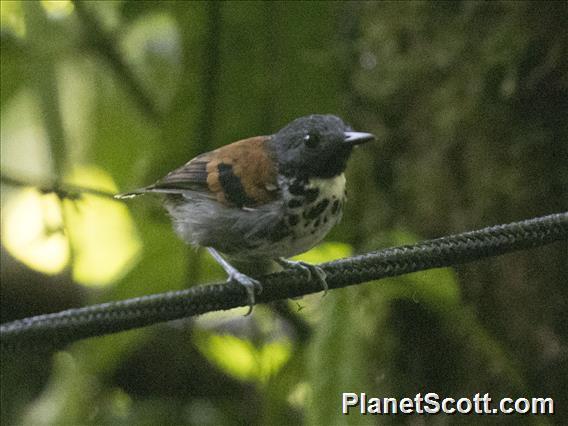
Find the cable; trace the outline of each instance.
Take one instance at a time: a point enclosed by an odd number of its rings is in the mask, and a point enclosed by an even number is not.
[[[245,289],[237,284],[225,283],[199,286],[184,290],[164,293],[90,306],[22,319],[0,325],[0,350],[4,353],[20,350],[53,350],[80,339],[114,333],[166,321],[247,305],[248,301]],[[557,241],[568,241],[568,211],[509,224],[495,226],[409,245],[376,251],[319,265],[326,272],[329,290],[370,281],[438,267],[445,267],[544,245]],[[292,269],[262,277],[263,292],[256,297],[258,304],[283,299],[297,297],[321,291],[321,284],[317,279],[307,280],[303,271]]]

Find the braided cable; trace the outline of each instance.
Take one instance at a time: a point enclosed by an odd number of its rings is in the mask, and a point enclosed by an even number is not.
[[[219,310],[224,310],[247,305],[248,301],[245,289],[241,285],[230,283],[217,283],[175,291],[89,306],[21,319],[0,325],[0,347],[2,353],[15,351],[19,349],[53,350],[80,339],[114,333],[166,321],[188,317]],[[318,265],[326,272],[329,290],[371,281],[429,269],[449,266],[545,245],[557,241],[568,241],[568,212],[550,215],[421,242],[416,244],[390,248]],[[257,303],[265,303],[287,298],[297,297],[321,291],[321,283],[315,278],[308,280],[304,272],[297,268],[260,277],[264,289],[256,298]]]

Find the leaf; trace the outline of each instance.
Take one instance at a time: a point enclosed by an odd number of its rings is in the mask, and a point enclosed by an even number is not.
[[[201,334],[196,339],[197,347],[211,362],[231,376],[241,380],[264,383],[279,371],[290,356],[291,344],[285,340],[279,340],[265,343],[258,347],[254,345],[251,341],[227,334]]]
[[[131,216],[126,206],[116,201],[92,195],[85,194],[78,201],[65,201],[65,219],[66,231],[71,241],[73,250],[73,279],[80,283],[99,286],[113,283],[126,274],[140,255],[141,245]],[[108,174],[95,167],[81,167],[74,170],[67,180],[69,183],[88,188],[96,188],[113,193],[117,192],[116,185]]]

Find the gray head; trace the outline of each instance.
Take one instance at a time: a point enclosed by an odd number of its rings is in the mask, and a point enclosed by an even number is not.
[[[354,146],[374,139],[374,134],[355,132],[338,117],[333,115],[311,115],[299,118],[290,123],[273,136],[270,142],[271,148],[275,154],[278,163],[279,173],[289,177],[308,178],[314,177],[319,178],[329,178],[339,175],[345,170],[347,161]]]

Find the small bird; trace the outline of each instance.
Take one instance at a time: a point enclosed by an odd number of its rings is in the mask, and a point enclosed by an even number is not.
[[[327,291],[324,270],[314,265],[285,259],[306,251],[318,244],[341,218],[343,206],[346,200],[344,169],[354,146],[373,140],[374,134],[355,132],[338,117],[333,115],[311,115],[296,119],[273,135],[248,138],[199,155],[151,185],[131,192],[117,195],[116,198],[128,198],[147,193],[160,193],[165,195],[165,207],[171,216],[175,230],[182,240],[193,245],[205,247],[228,274],[228,279],[244,286],[247,290],[250,313],[255,302],[255,290],[260,292],[262,287],[259,281],[243,271],[250,265],[276,263],[283,267],[295,267],[305,270],[309,279],[314,273]]]

